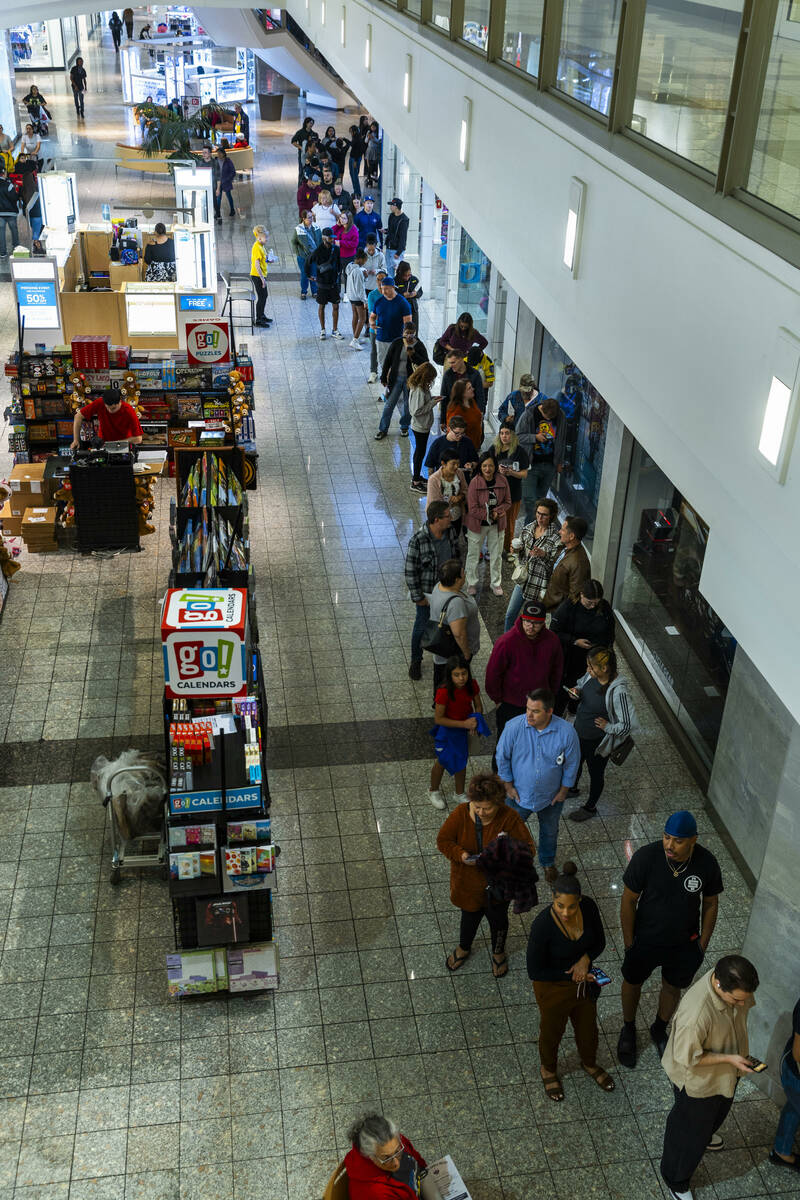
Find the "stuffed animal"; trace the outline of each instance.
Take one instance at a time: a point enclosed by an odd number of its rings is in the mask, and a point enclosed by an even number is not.
[[[132,372],[126,372],[123,378],[120,386],[120,390],[123,401],[131,405],[139,418],[144,415],[140,399],[140,392],[136,375]]]
[[[239,370],[232,370],[229,374],[230,383],[228,390],[231,400],[234,424],[237,435],[240,431],[243,419],[249,414],[250,408],[247,398],[246,385]]]
[[[78,409],[91,402],[92,398],[90,385],[86,381],[85,375],[79,372],[74,372],[67,377],[69,383],[73,389],[71,393],[66,393],[64,398],[67,405],[74,414]]]

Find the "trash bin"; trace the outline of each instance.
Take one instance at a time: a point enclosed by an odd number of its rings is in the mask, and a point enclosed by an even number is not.
[[[262,120],[275,121],[280,121],[282,114],[283,94],[265,93],[258,94],[259,110],[259,115]]]

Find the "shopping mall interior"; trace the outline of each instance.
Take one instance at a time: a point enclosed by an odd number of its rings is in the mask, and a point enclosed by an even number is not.
[[[38,13],[7,0],[0,15],[0,124],[13,143],[4,156],[23,198],[7,208],[0,178],[0,353],[2,361],[0,660],[0,1200],[344,1200],[325,1187],[350,1147],[348,1129],[365,1112],[384,1113],[429,1163],[450,1155],[460,1182],[443,1200],[693,1196],[700,1200],[800,1196],[800,1172],[770,1160],[785,1094],[784,1051],[800,989],[796,852],[800,831],[799,469],[791,457],[800,391],[800,3],[780,0],[294,0],[288,9],[141,7],[114,47],[109,11],[85,11],[79,0],[46,0]],[[344,169],[386,224],[394,196],[409,219],[404,256],[419,281],[418,336],[429,352],[463,311],[489,345],[483,451],[498,437],[500,404],[528,372],[563,414],[563,458],[549,488],[559,516],[585,519],[585,546],[616,622],[616,651],[637,719],[632,753],[609,770],[595,820],[560,820],[556,866],[571,860],[605,927],[598,1060],[617,1086],[607,1094],[584,1071],[571,1025],[559,1046],[564,1102],[552,1103],[540,1078],[540,1014],[525,961],[530,928],[551,897],[542,877],[537,907],[510,917],[506,975],[496,974],[485,922],[463,967],[447,966],[460,932],[429,781],[434,755],[431,655],[413,678],[407,548],[426,520],[426,495],[410,488],[415,443],[392,418],[387,438],[376,439],[384,389],[371,372],[369,339],[353,348],[349,302],[337,310],[344,339],[321,338],[317,303],[300,296],[297,127],[346,136],[363,113],[375,121],[379,158],[373,181]],[[660,989],[655,973],[642,990],[636,1069],[620,1065],[623,871],[677,810],[689,810],[725,881],[704,972],[725,955],[745,955],[760,974],[748,1043],[767,1070],[740,1078],[720,1149],[701,1158],[687,1193],[670,1192],[659,1168],[673,1089],[648,1031]],[[105,387],[103,373],[144,400],[141,472],[82,443],[83,475],[123,474],[134,530],[126,540],[113,526],[119,494],[81,489],[67,396]],[[204,605],[214,589],[243,598],[234,659],[244,674],[237,693],[215,657],[219,691],[179,690],[165,595]],[[215,221],[202,171],[141,147],[167,125],[170,100],[187,119],[220,105],[235,140],[233,191]],[[473,674],[493,732],[473,745],[468,773],[493,772],[494,708],[483,681],[515,584],[513,554],[493,591],[488,558],[479,562]],[[132,750],[162,761],[156,840],[130,838],[96,768]],[[206,498],[191,500],[192,472],[227,463],[229,506],[192,560]],[[174,232],[178,278],[156,283],[137,258],[160,219]],[[267,326],[251,325],[254,227],[266,229]],[[241,749],[245,784],[261,798],[227,827],[220,814],[236,807],[228,777]],[[208,749],[176,750],[187,711],[213,729]],[[215,359],[192,330],[196,318],[223,330],[231,354]],[[224,763],[212,826],[185,824],[214,794],[215,737]],[[269,868],[250,895],[230,901],[236,878],[266,853]],[[215,892],[188,830],[211,829]],[[42,218],[17,166],[30,135]],[[33,83],[43,95],[50,124],[26,136]],[[234,846],[264,819],[276,852]],[[81,117],[70,77],[79,57],[87,74]],[[193,628],[203,667],[211,632]],[[446,775],[444,805],[453,812],[458,790]]]

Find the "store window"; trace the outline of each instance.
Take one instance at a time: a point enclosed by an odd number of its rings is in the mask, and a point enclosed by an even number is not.
[[[743,5],[743,0],[727,0],[724,6],[695,5],[678,7],[670,0],[647,0],[632,127],[634,131],[707,170],[716,173],[725,125]],[[773,87],[767,86],[764,93],[775,103],[782,91],[777,77]],[[797,60],[795,56],[789,87],[790,94],[797,95]]]
[[[463,35],[464,40],[484,51],[487,45],[489,16],[489,0],[465,0],[464,12]]]
[[[581,515],[589,524],[587,544],[591,545],[598,505],[608,417],[608,405],[602,396],[547,330],[543,334],[542,349],[538,378],[539,388],[542,393],[557,399],[567,419],[567,432],[564,469],[557,478],[555,486],[560,506],[570,515]]]
[[[486,336],[489,295],[489,285],[491,266],[490,261],[472,237],[462,227],[461,236],[457,298],[458,313],[468,311],[472,316],[475,328]]]
[[[450,0],[432,0],[431,24],[449,33],[450,23]]]
[[[63,68],[65,64],[61,22],[57,19],[48,21],[37,21],[12,27],[9,31],[14,66],[18,70],[46,69],[51,67]],[[72,23],[74,31],[74,17]]]
[[[78,40],[76,22],[75,17],[66,17],[61,19],[63,45],[65,62],[68,66],[78,53]]]
[[[405,7],[405,10],[408,15],[418,18],[421,16],[421,0],[407,0]]]
[[[556,86],[561,91],[604,115],[608,115],[616,52],[620,5],[617,0],[564,0],[561,42]]]
[[[538,76],[544,4],[544,0],[507,0],[505,11],[503,44],[501,56],[504,61],[532,76]]]
[[[700,581],[709,532],[707,524],[638,443],[634,449],[623,526],[614,599],[615,612],[673,710],[708,766],[713,762],[736,646],[734,638],[700,592]]]

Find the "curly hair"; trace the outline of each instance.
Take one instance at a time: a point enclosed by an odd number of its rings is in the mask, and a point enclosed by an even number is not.
[[[474,774],[467,785],[467,798],[476,803],[491,803],[499,806],[505,803],[505,788],[498,776],[489,772],[483,772]]]

